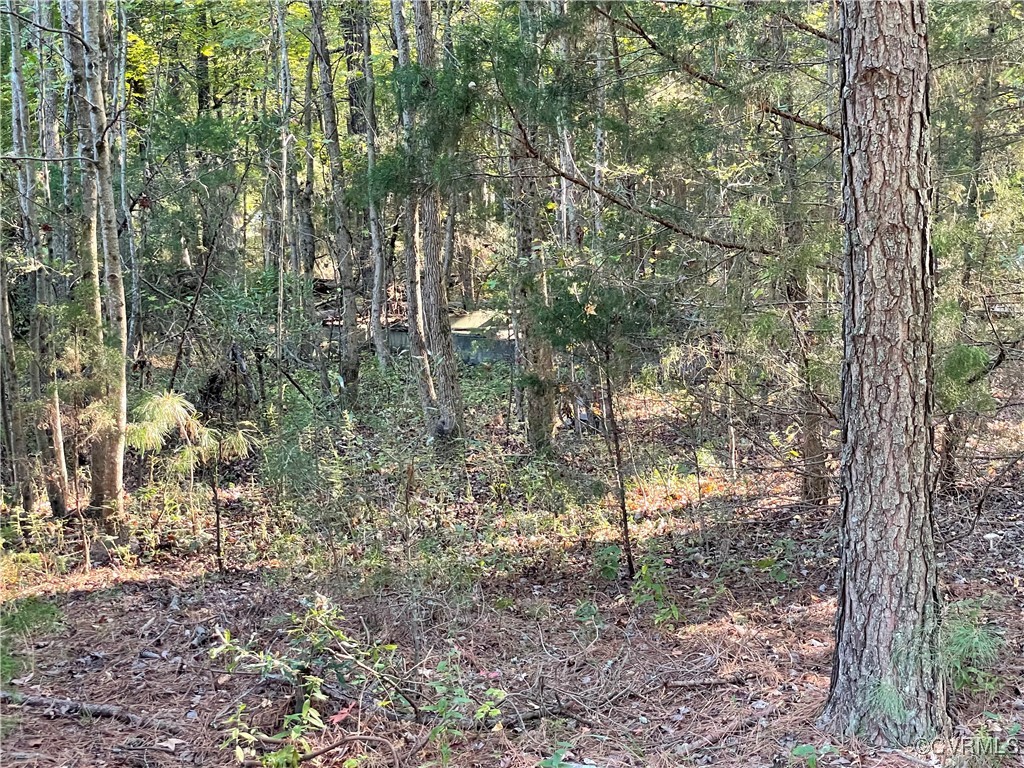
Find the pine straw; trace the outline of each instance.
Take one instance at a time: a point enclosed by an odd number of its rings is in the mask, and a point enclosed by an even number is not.
[[[827,692],[834,602],[807,588],[772,587],[782,598],[773,604],[759,583],[734,579],[710,618],[680,601],[694,613],[674,628],[655,628],[649,609],[637,609],[627,592],[593,583],[583,571],[537,581],[524,579],[479,586],[457,599],[394,588],[385,594],[337,597],[351,635],[372,642],[397,644],[408,665],[402,672],[407,681],[421,680],[445,658],[468,688],[494,686],[509,692],[502,714],[531,713],[542,707],[563,712],[494,730],[451,734],[452,766],[533,767],[563,744],[572,744],[566,760],[603,767],[700,765],[751,766],[788,765],[795,745],[830,743],[813,725]],[[313,591],[311,583],[280,585],[280,574],[242,573],[221,577],[106,569],[72,581],[75,591],[63,598],[64,623],[56,633],[18,649],[34,669],[17,689],[21,693],[120,706],[140,716],[180,724],[184,731],[177,743],[159,730],[105,719],[46,718],[44,711],[3,706],[4,720],[15,723],[5,739],[4,754],[17,765],[142,766],[229,765],[233,758],[223,747],[228,719],[244,703],[250,723],[273,734],[293,706],[292,687],[251,674],[227,674],[208,654],[218,626],[260,648],[283,649],[280,616],[298,609],[298,596]],[[350,733],[384,738],[394,745],[406,767],[438,760],[437,744],[424,744],[429,726],[386,719],[373,707],[356,708],[345,721],[310,741],[305,749],[315,751]],[[842,753],[821,758],[823,767],[840,758],[872,767],[928,764],[929,754],[905,756],[844,744]],[[366,766],[390,764],[386,750],[352,743],[303,765],[341,765],[346,757],[366,753]],[[1014,719],[1010,695],[991,701],[958,698],[959,709],[970,722],[980,722],[984,708]],[[1006,628],[1010,654],[1023,647],[1019,603],[1010,601],[992,616]],[[991,586],[1012,594],[1017,582],[993,573],[981,557]],[[700,580],[680,571],[672,592],[687,595]],[[576,617],[582,601],[597,607],[597,627]],[[819,574],[810,574],[804,582],[816,585]],[[1024,669],[1011,674],[1020,683]]]

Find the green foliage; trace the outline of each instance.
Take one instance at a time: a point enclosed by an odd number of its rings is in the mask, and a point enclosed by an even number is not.
[[[971,736],[968,756],[957,760],[957,768],[992,768],[1003,765],[1016,765],[1019,761],[1022,727],[1018,722],[1006,723],[1000,715],[990,712],[985,712],[983,725]]]
[[[560,743],[558,747],[553,754],[548,757],[544,758],[537,763],[537,768],[566,768],[569,764],[565,759],[571,750],[571,745],[566,743]]]
[[[838,752],[833,746],[826,744],[820,747],[816,745],[807,743],[796,746],[791,750],[790,757],[790,765],[802,765],[808,768],[818,768],[820,758]]]
[[[54,603],[38,598],[32,597],[11,602],[0,608],[0,682],[7,683],[24,668],[25,659],[14,650],[14,639],[25,640],[32,636],[46,633],[53,630],[61,620],[62,615],[60,610]]]
[[[986,377],[990,363],[989,353],[982,347],[960,343],[953,346],[945,355],[937,369],[936,382],[936,393],[938,402],[944,411],[949,413],[969,403],[975,409],[985,409],[993,402],[987,386]]]
[[[945,671],[956,690],[993,693],[1001,686],[1001,678],[992,670],[1006,642],[998,628],[985,620],[987,605],[983,600],[965,600],[948,605],[944,613],[940,643],[940,653]]]
[[[668,572],[663,558],[653,553],[645,558],[638,569],[632,589],[634,605],[641,606],[650,604],[655,610],[653,618],[656,625],[669,624],[680,621],[682,615],[678,605],[672,600],[667,581]]]
[[[759,571],[768,575],[773,580],[781,584],[790,584],[795,582],[792,572],[794,565],[796,543],[791,539],[777,539],[771,548],[771,554],[759,558],[753,561],[753,566]]]
[[[618,578],[619,573],[622,561],[623,553],[621,546],[615,544],[602,547],[595,551],[594,558],[594,565],[599,577],[607,581],[612,581]]]
[[[288,653],[255,650],[234,640],[229,630],[218,630],[219,643],[210,652],[212,658],[224,657],[228,670],[243,669],[257,671],[265,675],[281,675],[296,684],[302,692],[301,702],[296,711],[285,717],[284,729],[271,737],[288,741],[265,758],[267,765],[289,767],[299,763],[299,748],[308,749],[308,737],[326,728],[320,709],[329,701],[322,687],[329,678],[342,685],[355,688],[382,682],[394,645],[365,646],[347,634],[341,626],[344,618],[330,600],[318,594],[314,600],[307,602],[305,612],[291,616],[286,633],[289,639]],[[232,727],[225,745],[233,747],[237,758],[241,761],[256,754],[252,747],[266,735],[248,724],[243,704],[232,718]]]
[[[904,697],[901,691],[891,681],[879,680],[870,688],[869,699],[870,706],[881,722],[905,722],[909,716]]]
[[[548,302],[535,301],[531,309],[539,323],[542,332],[556,348],[569,351],[580,351],[591,356],[603,364],[619,339],[649,332],[655,327],[660,310],[656,298],[631,292],[626,285],[616,286],[598,281],[595,274],[580,270],[575,272],[567,271],[553,279]]]

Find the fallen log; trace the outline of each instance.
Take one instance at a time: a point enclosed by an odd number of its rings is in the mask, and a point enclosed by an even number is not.
[[[141,728],[153,728],[171,734],[180,735],[184,730],[179,724],[143,715],[136,714],[118,706],[77,701],[41,696],[28,696],[14,691],[0,690],[0,702],[21,706],[43,708],[57,716],[71,717],[86,716],[108,718]]]

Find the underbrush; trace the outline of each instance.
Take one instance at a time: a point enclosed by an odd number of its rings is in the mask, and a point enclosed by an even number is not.
[[[51,631],[58,626],[61,618],[61,611],[53,602],[33,597],[10,602],[0,609],[0,679],[5,685],[31,665],[31,658],[24,653],[24,648],[31,637]]]

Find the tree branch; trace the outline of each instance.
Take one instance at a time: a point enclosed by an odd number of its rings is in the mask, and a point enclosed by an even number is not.
[[[16,18],[22,22],[41,30],[57,34],[67,35],[81,42],[87,52],[91,52],[91,48],[82,36],[68,29],[58,29],[49,27],[39,23],[12,10],[0,8],[0,14],[7,15]]]
[[[643,29],[627,9],[623,8],[623,12],[627,18],[628,22],[614,16],[599,5],[596,10],[618,26],[641,37],[651,49],[694,79],[748,102],[750,100],[741,92],[731,87],[724,82],[700,70],[691,62],[668,50]],[[770,104],[765,100],[761,100],[752,105],[760,112],[774,115],[811,129],[838,140],[840,136],[838,131],[818,121],[803,117]]]
[[[576,185],[583,188],[620,207],[654,222],[677,234],[692,240],[728,250],[755,253],[767,256],[775,255],[773,251],[761,246],[735,242],[697,233],[668,218],[640,206],[577,173],[563,168],[541,152],[529,138],[526,130],[514,108],[499,88],[499,92],[515,123],[528,153],[555,174]]]
[[[777,12],[777,16],[790,24],[794,27],[811,35],[831,43],[838,44],[839,42],[838,38],[807,23],[795,18],[789,14],[784,12]]]

